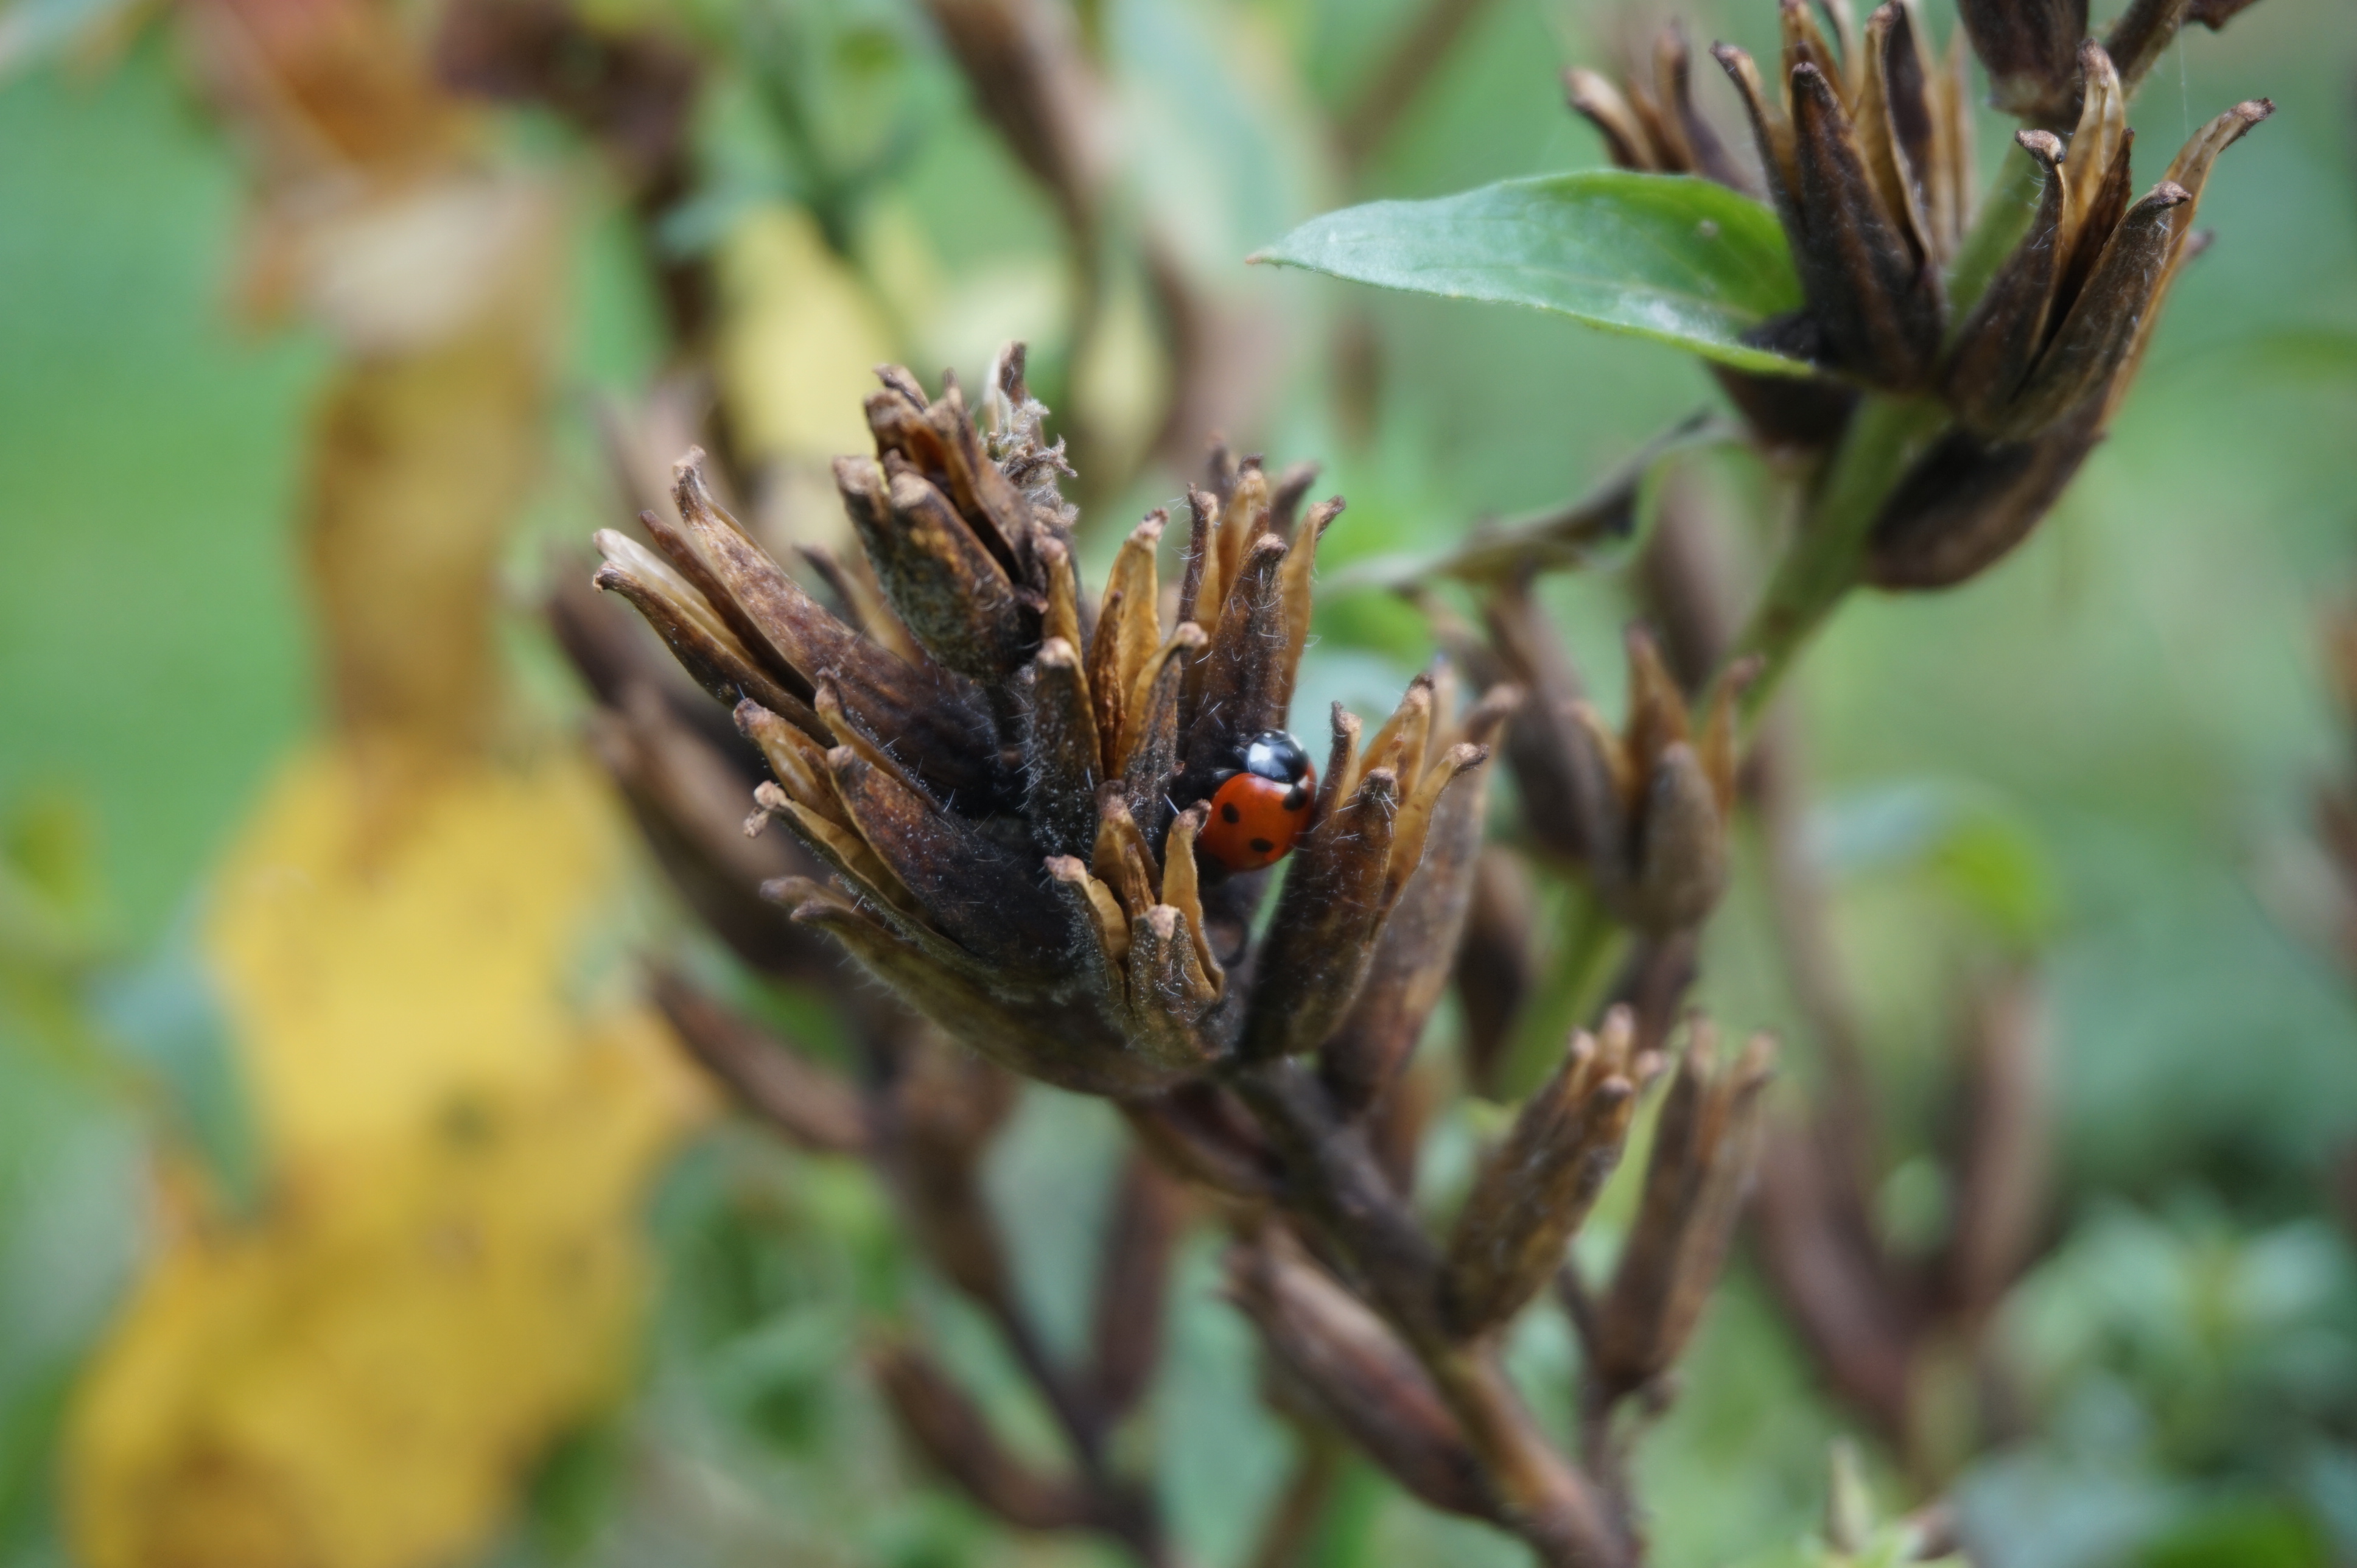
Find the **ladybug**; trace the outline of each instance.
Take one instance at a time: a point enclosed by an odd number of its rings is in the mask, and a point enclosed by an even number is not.
[[[1301,745],[1287,732],[1269,730],[1254,736],[1237,750],[1233,769],[1226,773],[1210,797],[1210,813],[1197,844],[1212,860],[1230,873],[1252,872],[1271,865],[1289,853],[1309,822],[1316,787],[1316,771]]]

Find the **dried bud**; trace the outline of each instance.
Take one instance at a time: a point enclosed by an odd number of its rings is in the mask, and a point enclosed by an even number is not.
[[[866,406],[877,456],[837,462],[838,487],[906,650],[838,620],[800,588],[709,496],[694,453],[676,471],[677,521],[648,515],[660,556],[610,532],[597,583],[631,599],[705,689],[732,704],[777,779],[762,800],[832,875],[840,891],[791,876],[768,886],[802,925],[827,932],[920,1011],[1013,1069],[1075,1090],[1132,1100],[1161,1093],[1232,1058],[1314,1050],[1347,1015],[1436,823],[1458,834],[1452,780],[1482,759],[1480,746],[1433,744],[1429,682],[1418,686],[1361,757],[1353,720],[1343,723],[1280,908],[1254,951],[1253,908],[1265,879],[1199,861],[1200,800],[1249,737],[1282,723],[1308,629],[1314,553],[1340,501],[1297,511],[1248,461],[1198,497],[1178,618],[1166,626],[1150,518],[1122,550],[1101,606],[1082,601],[1056,476],[1067,471],[1011,349],[994,362],[987,448],[954,384],[931,400],[905,371],[888,367]]]
[[[1468,789],[1448,790],[1433,812],[1420,862],[1398,895],[1371,962],[1370,972],[1346,1020],[1320,1054],[1321,1072],[1339,1106],[1351,1114],[1369,1109],[1398,1076],[1447,984],[1458,953],[1484,833],[1486,792]],[[1482,752],[1522,699],[1519,688],[1493,688],[1450,734],[1435,739],[1430,749],[1445,759],[1469,745]]]
[[[1720,1271],[1749,1184],[1760,1136],[1762,1099],[1774,1058],[1773,1041],[1756,1036],[1732,1064],[1717,1062],[1715,1032],[1707,1021],[1697,1019],[1657,1122],[1640,1208],[1610,1285],[1595,1312],[1593,1349],[1598,1378],[1611,1391],[1639,1389],[1668,1369],[1686,1343]]]
[[[2273,111],[2266,100],[2243,103],[2214,119],[2189,141],[2164,179],[2142,199],[2131,200],[2132,134],[2126,125],[2126,91],[2104,47],[2090,41],[2082,49],[2086,86],[2083,115],[2067,151],[2051,133],[2022,132],[2016,140],[2048,175],[2029,231],[1991,281],[1941,371],[1941,384],[1960,423],[1920,457],[1886,502],[1869,544],[1869,580],[1888,588],[1934,588],[1964,581],[1998,559],[2034,530],[2096,443],[2132,379],[2174,276],[2186,259],[2201,191],[2219,154]]]
[[[1006,1451],[974,1402],[924,1351],[906,1343],[888,1345],[871,1353],[872,1370],[905,1434],[934,1466],[960,1486],[984,1510],[1017,1528],[1042,1530],[1082,1528],[1094,1521],[1087,1493],[1072,1480],[1042,1473]]]
[[[1739,666],[1719,685],[1697,735],[1687,704],[1643,628],[1633,626],[1628,635],[1630,689],[1628,715],[1620,735],[1614,735],[1585,703],[1574,705],[1568,744],[1580,767],[1600,777],[1604,787],[1585,791],[1596,813],[1583,830],[1595,890],[1615,917],[1648,934],[1665,935],[1698,925],[1716,905],[1726,886],[1727,826],[1736,791],[1734,701],[1753,676],[1755,666]]]
[[[1482,1471],[1459,1426],[1415,1356],[1377,1316],[1326,1275],[1280,1230],[1229,1254],[1229,1292],[1234,1302],[1258,1325],[1263,1341],[1309,1407],[1349,1436],[1409,1492],[1443,1511],[1489,1520],[1499,1515],[1482,1483]]]
[[[1598,1036],[1577,1033],[1557,1071],[1526,1102],[1506,1139],[1486,1159],[1456,1224],[1443,1288],[1443,1313],[1450,1331],[1469,1339],[1508,1323],[1561,1267],[1565,1251],[1621,1155],[1643,1069],[1631,1060],[1636,1021],[1626,1008],[1613,1009]]]

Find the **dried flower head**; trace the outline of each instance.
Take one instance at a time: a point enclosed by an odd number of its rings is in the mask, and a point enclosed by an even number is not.
[[[775,778],[756,799],[834,874],[835,886],[791,877],[770,889],[804,925],[827,931],[919,1010],[1015,1070],[1081,1091],[1134,1100],[1229,1063],[1315,1050],[1348,1014],[1390,916],[1416,874],[1453,781],[1483,758],[1421,678],[1363,749],[1356,719],[1336,708],[1330,753],[1274,918],[1257,942],[1249,929],[1266,878],[1229,874],[1196,851],[1212,779],[1249,738],[1282,725],[1308,632],[1315,549],[1340,499],[1295,514],[1300,494],[1246,461],[1191,494],[1184,576],[1173,596],[1157,576],[1163,514],[1149,515],[1121,548],[1101,602],[1083,598],[1072,566],[1071,516],[1055,488],[1062,455],[1046,445],[1016,349],[992,368],[988,447],[953,381],[936,400],[896,367],[866,404],[877,455],[837,461],[837,483],[880,595],[866,627],[848,626],[802,590],[713,499],[694,453],[676,470],[677,521],[646,514],[654,551],[609,531],[597,585],[628,597],[767,757]],[[1494,725],[1495,703],[1466,722]]]
[[[2017,143],[2046,175],[2032,223],[1962,327],[1940,371],[1940,387],[1959,422],[1900,481],[1876,524],[1867,559],[1870,579],[1886,587],[1933,588],[1962,581],[1987,566],[2028,535],[2101,437],[2139,365],[2169,286],[2192,250],[2199,199],[2219,154],[2274,112],[2265,99],[2239,103],[2196,132],[2150,192],[2134,199],[2126,91],[2104,45],[2087,39],[2079,53],[2085,90],[2080,124],[2067,145],[2049,131],[2021,131]]]

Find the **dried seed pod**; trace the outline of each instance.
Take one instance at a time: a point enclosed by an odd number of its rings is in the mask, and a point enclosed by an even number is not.
[[[1621,1155],[1642,1070],[1632,1061],[1636,1021],[1626,1008],[1615,1008],[1597,1036],[1577,1032],[1557,1071],[1526,1102],[1507,1136],[1487,1157],[1459,1215],[1451,1240],[1442,1297],[1443,1316],[1453,1334],[1470,1338],[1507,1324],[1562,1265],[1565,1251]]]
[[[1958,8],[1964,31],[1991,78],[1993,103],[2001,111],[2040,124],[2066,124],[2076,110],[2079,91],[2078,48],[2087,34],[2088,0],[1959,0]]]
[[[1452,789],[1442,797],[1426,830],[1415,869],[1396,897],[1357,1000],[1339,1031],[1320,1050],[1320,1073],[1339,1105],[1352,1114],[1370,1109],[1399,1073],[1412,1052],[1455,967],[1484,833],[1486,793],[1475,789]],[[1435,768],[1444,767],[1458,745],[1486,746],[1522,699],[1519,688],[1494,687],[1438,745]]]
[[[1477,859],[1454,981],[1463,1021],[1463,1050],[1469,1084],[1475,1092],[1494,1096],[1498,1071],[1524,1003],[1537,982],[1537,965],[1532,936],[1536,909],[1535,892],[1523,860],[1503,847],[1484,848]]]
[[[1755,1036],[1732,1064],[1719,1064],[1714,1029],[1698,1018],[1659,1116],[1637,1218],[1607,1293],[1595,1310],[1592,1349],[1597,1378],[1610,1391],[1635,1390],[1666,1371],[1689,1337],[1721,1268],[1751,1176],[1761,1133],[1762,1095],[1774,1060],[1774,1044],[1765,1036]]]
[[[1229,1256],[1229,1294],[1258,1326],[1267,1348],[1306,1403],[1345,1433],[1404,1487],[1436,1509],[1477,1518],[1495,1519],[1499,1512],[1483,1487],[1481,1468],[1461,1429],[1414,1355],[1376,1316],[1325,1274],[1282,1231],[1270,1231],[1255,1245],[1237,1248]]]
[[[1941,385],[1960,423],[1924,451],[1889,497],[1869,537],[1868,580],[1889,588],[1937,588],[1965,581],[2000,558],[2033,531],[2096,444],[2132,379],[2175,273],[2186,258],[2200,193],[2219,154],[2273,112],[2267,101],[2247,102],[2213,119],[2189,141],[2165,178],[2140,200],[2129,200],[2132,136],[2125,122],[2125,93],[2104,48],[2090,40],[2081,52],[2087,90],[2080,124],[2066,154],[2051,134],[2026,131],[2017,138],[2024,153],[2046,169],[2047,183],[2029,231],[1994,277],[1941,370]]]
[[[1587,866],[1597,894],[1615,917],[1650,935],[1666,935],[1699,925],[1716,905],[1726,885],[1727,826],[1736,791],[1734,703],[1757,671],[1749,661],[1731,671],[1715,693],[1699,731],[1695,729],[1687,703],[1641,626],[1629,631],[1630,701],[1624,728],[1616,736],[1585,703],[1573,705],[1562,744],[1578,760],[1582,774],[1603,781],[1586,792],[1593,814],[1581,834],[1589,850]]]

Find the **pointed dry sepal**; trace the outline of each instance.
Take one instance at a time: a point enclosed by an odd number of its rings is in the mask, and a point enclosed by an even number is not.
[[[1963,26],[1991,79],[1993,103],[2002,112],[2046,126],[2067,125],[2078,106],[2078,48],[2087,33],[2088,0],[1958,0]]]
[[[1042,855],[1080,855],[1090,852],[1095,841],[1102,749],[1088,685],[1074,646],[1061,638],[1049,638],[1030,665],[1028,700],[1024,709],[1025,767],[1028,789],[1026,805],[1034,845]]]
[[[933,929],[984,964],[1017,975],[1051,976],[1059,967],[1065,921],[1052,896],[1038,883],[1032,856],[1009,849],[966,820],[945,811],[849,746],[838,746],[826,758],[836,790],[862,836],[907,888]]]
[[[1073,1480],[1041,1472],[1006,1450],[978,1405],[925,1353],[909,1343],[889,1345],[870,1354],[872,1371],[904,1434],[934,1467],[957,1484],[983,1510],[1018,1529],[1037,1530],[1071,1530],[1092,1524],[1095,1515],[1087,1492]]]
[[[1340,1026],[1365,975],[1381,920],[1384,886],[1400,802],[1399,779],[1391,769],[1375,769],[1361,779],[1351,794],[1311,826],[1294,854],[1271,927],[1263,943],[1241,1043],[1242,1053],[1250,1060],[1315,1050]]]
[[[1105,776],[1119,776],[1127,756],[1132,693],[1162,640],[1156,552],[1168,519],[1158,510],[1147,515],[1131,533],[1117,554],[1100,610],[1089,652],[1088,678],[1103,757]]]
[[[1565,740],[1580,776],[1602,781],[1589,795],[1592,817],[1583,830],[1593,888],[1616,918],[1657,937],[1691,929],[1706,918],[1724,891],[1727,875],[1727,842],[1735,789],[1735,701],[1757,672],[1750,661],[1738,666],[1719,684],[1697,735],[1685,702],[1644,628],[1633,626],[1629,634],[1630,711],[1623,731],[1615,736],[1585,703],[1575,706]]]
[[[2109,238],[2085,287],[2040,357],[2026,383],[1994,423],[1990,434],[2001,441],[2020,441],[2038,435],[2101,396],[2123,364],[2167,277],[2169,264],[2179,239],[2173,214],[2192,200],[2185,188],[2165,179],[2129,210]]]
[[[1206,781],[1213,768],[1228,765],[1249,738],[1283,723],[1280,700],[1291,685],[1292,671],[1286,666],[1294,646],[1286,629],[1286,597],[1280,587],[1281,570],[1290,547],[1273,535],[1264,534],[1238,552],[1207,650],[1189,682],[1196,711],[1182,745],[1182,762],[1189,779]],[[1232,518],[1244,513],[1240,506],[1228,512]],[[1265,517],[1265,497],[1258,512]]]
[[[1936,271],[1925,265],[1910,235],[1900,229],[1907,216],[1888,210],[1869,169],[1858,133],[1831,76],[1805,60],[1791,69],[1792,140],[1801,231],[1793,246],[1810,313],[1823,331],[1833,362],[1868,383],[1896,392],[1912,389],[1926,377],[1940,345],[1942,318]]]
[[[1732,81],[1745,107],[1765,177],[1768,194],[1790,241],[1796,248],[1805,230],[1799,205],[1800,184],[1792,124],[1780,93],[1771,92],[1749,53],[1734,46],[1718,42],[1710,52]]]
[[[1269,1231],[1257,1243],[1232,1250],[1228,1262],[1229,1297],[1253,1320],[1291,1391],[1358,1444],[1405,1488],[1435,1509],[1476,1518],[1495,1519],[1499,1512],[1484,1484],[1482,1469],[1459,1424],[1409,1348],[1372,1312],[1329,1277],[1281,1231]]]
[[[1633,1112],[1640,1069],[1632,1060],[1635,1018],[1626,1008],[1615,1008],[1597,1036],[1577,1033],[1557,1071],[1525,1103],[1507,1136],[1487,1157],[1454,1227],[1442,1293],[1443,1317],[1451,1333],[1466,1339],[1507,1325],[1561,1268],[1566,1249],[1619,1162]]]
[[[1610,1283],[1595,1310],[1590,1348],[1595,1374],[1606,1390],[1619,1393],[1641,1388],[1667,1369],[1685,1345],[1719,1273],[1750,1181],[1761,1133],[1764,1091],[1771,1073],[1775,1047],[1766,1036],[1756,1036],[1731,1064],[1718,1063],[1712,1026],[1698,1018],[1659,1116],[1638,1212]]]
[[[666,563],[627,536],[610,529],[596,534],[596,542],[606,560],[591,580],[598,589],[618,594],[640,612],[695,682],[716,700],[730,704],[747,697],[773,711],[792,716],[824,733],[803,697],[787,689],[762,666],[694,587]]]
[[[1475,784],[1451,788],[1456,773],[1486,750],[1523,697],[1519,688],[1501,685],[1484,697],[1440,745],[1440,756],[1416,793],[1434,801],[1421,832],[1420,851],[1410,850],[1416,829],[1405,822],[1394,836],[1394,870],[1414,854],[1413,868],[1391,905],[1367,975],[1344,1023],[1320,1052],[1320,1076],[1345,1115],[1370,1110],[1398,1076],[1446,987],[1458,954],[1483,836],[1488,792]]]
[[[2049,314],[2062,272],[2070,189],[2061,139],[2048,131],[2022,131],[2015,137],[2023,153],[2045,169],[2046,180],[2029,230],[2004,263],[1959,333],[1943,375],[1943,390],[1964,424],[1985,434],[1995,427],[2021,388],[2046,339]]]
[[[899,618],[927,653],[944,667],[979,681],[1005,680],[1039,639],[1039,617],[1020,600],[1004,565],[984,544],[943,492],[895,453],[882,466],[867,458],[841,458],[836,463],[837,484],[881,586]]]
[[[1971,134],[1969,123],[1961,123],[1945,102],[1910,8],[1900,0],[1889,0],[1869,17],[1863,44],[1864,85],[1853,113],[1870,176],[1885,209],[1908,239],[1912,255],[1936,272],[1947,263],[1960,236],[1959,209],[1972,193],[1951,188],[1953,166],[1948,145],[1953,138]]]

